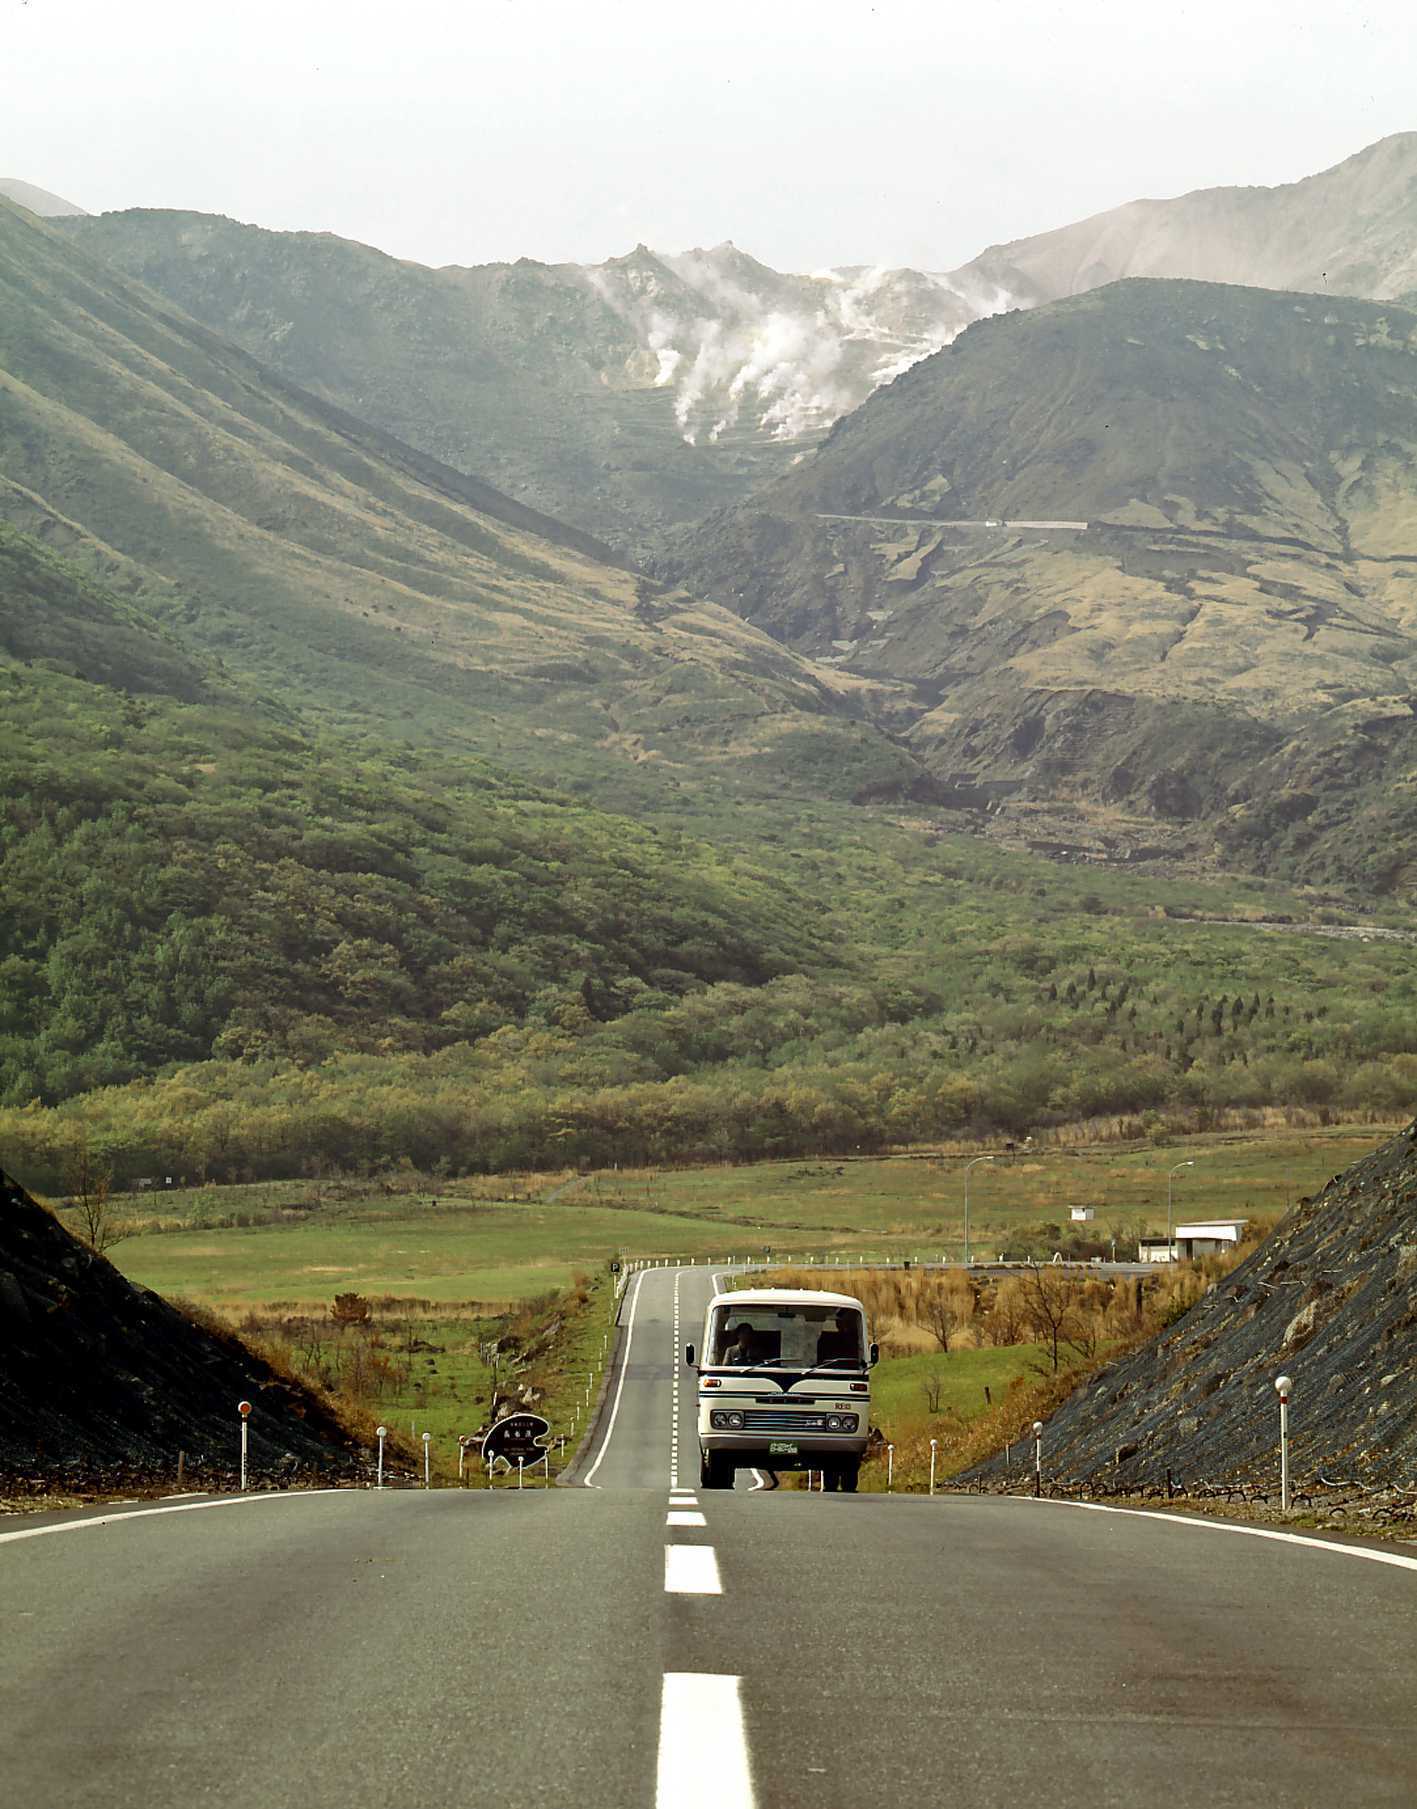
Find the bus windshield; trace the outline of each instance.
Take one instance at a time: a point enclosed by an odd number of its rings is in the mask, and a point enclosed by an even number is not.
[[[864,1360],[861,1312],[852,1308],[798,1304],[769,1304],[719,1305],[713,1312],[707,1361],[712,1365],[807,1368],[863,1368]]]

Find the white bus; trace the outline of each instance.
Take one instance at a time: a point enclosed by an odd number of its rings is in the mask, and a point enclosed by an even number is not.
[[[714,1295],[707,1308],[700,1363],[693,1345],[686,1346],[686,1361],[698,1377],[698,1430],[703,1488],[732,1488],[739,1467],[764,1470],[821,1469],[827,1489],[855,1492],[870,1423],[870,1368],[877,1360],[877,1346],[868,1343],[864,1309],[853,1296],[817,1290],[746,1289]]]

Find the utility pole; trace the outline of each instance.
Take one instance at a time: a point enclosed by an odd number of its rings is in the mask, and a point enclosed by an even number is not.
[[[992,1162],[995,1158],[991,1155],[983,1155],[973,1159],[965,1165],[964,1176],[964,1265],[967,1269],[971,1264],[969,1189],[969,1178],[972,1167],[982,1162]]]
[[[1168,1209],[1167,1232],[1168,1261],[1173,1260],[1173,1188],[1174,1176],[1180,1169],[1195,1166],[1194,1159],[1188,1159],[1173,1166],[1168,1173]]]

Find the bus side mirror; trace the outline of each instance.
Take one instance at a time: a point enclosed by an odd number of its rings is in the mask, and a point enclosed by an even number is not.
[[[691,1368],[695,1366],[695,1357],[696,1353],[694,1344],[690,1343],[685,1348],[685,1364]]]
[[[873,1342],[869,1348],[869,1366],[874,1367],[879,1361],[879,1345]]]

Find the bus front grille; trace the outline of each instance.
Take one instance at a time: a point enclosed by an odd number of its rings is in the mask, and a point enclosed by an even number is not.
[[[745,1430],[781,1433],[808,1432],[825,1430],[827,1416],[819,1413],[803,1413],[787,1411],[747,1410],[743,1416]]]

